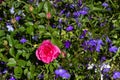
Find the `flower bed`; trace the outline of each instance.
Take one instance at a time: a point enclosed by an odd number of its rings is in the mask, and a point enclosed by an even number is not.
[[[101,1],[93,0],[51,0],[53,1],[45,0],[14,0],[0,0],[0,58],[0,80],[58,80],[67,80],[65,79],[72,80],[107,80],[120,79],[120,62],[119,64],[120,56],[120,35],[119,33],[120,29],[119,25],[120,21],[120,17],[119,13],[120,7],[119,5],[120,1],[118,0],[105,0]]]

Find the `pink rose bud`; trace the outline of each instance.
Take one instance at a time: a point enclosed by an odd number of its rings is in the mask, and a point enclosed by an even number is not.
[[[51,62],[58,57],[61,52],[59,48],[55,45],[50,42],[50,40],[44,40],[40,45],[36,51],[36,55],[37,59],[43,61],[41,62],[47,63],[47,64]]]
[[[47,19],[51,19],[51,13],[49,11],[46,15],[46,17]]]
[[[66,53],[65,52],[61,52],[63,58],[67,57],[66,56]]]

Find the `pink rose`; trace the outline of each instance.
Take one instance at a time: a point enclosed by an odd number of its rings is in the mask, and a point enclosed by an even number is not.
[[[50,40],[44,40],[36,51],[36,56],[38,59],[39,60],[43,61],[45,63],[50,63],[51,62],[58,57],[61,52],[60,50],[56,45],[52,44]]]

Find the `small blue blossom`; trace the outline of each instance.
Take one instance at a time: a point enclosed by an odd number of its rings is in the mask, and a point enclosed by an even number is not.
[[[16,80],[12,75],[9,80]]]
[[[21,38],[20,41],[20,43],[24,44],[24,43],[28,41],[24,38]]]
[[[39,74],[38,77],[40,80],[44,78],[44,74]]]
[[[87,32],[87,30],[83,30],[83,32],[80,36],[79,38],[82,39],[84,38]]]
[[[15,17],[16,21],[18,21],[22,18],[19,16],[17,16]]]
[[[109,43],[111,43],[112,42],[108,36],[106,38],[106,42]]]
[[[2,21],[3,20],[0,16],[0,21]]]
[[[33,36],[32,38],[33,40],[38,41],[38,36]]]
[[[108,3],[105,2],[101,5],[104,7],[108,7],[109,6]]]
[[[65,79],[69,79],[71,75],[64,69],[60,68],[56,70],[55,71],[56,76],[59,76]]]
[[[14,31],[14,29],[10,23],[7,23],[6,26],[8,29],[8,31]]]
[[[116,53],[118,49],[116,46],[112,46],[109,48],[109,52]]]
[[[13,14],[14,14],[15,10],[14,12],[14,8],[13,6],[10,10],[10,13]]]
[[[68,40],[64,42],[65,49],[66,47],[67,49],[70,48],[71,44],[72,43]]]
[[[69,25],[66,29],[66,31],[72,31],[74,29],[73,26]]]
[[[115,71],[112,77],[114,78],[112,79],[120,79],[120,72],[116,71]]]
[[[89,13],[88,12],[84,10],[80,10],[79,12],[81,15],[85,15]]]

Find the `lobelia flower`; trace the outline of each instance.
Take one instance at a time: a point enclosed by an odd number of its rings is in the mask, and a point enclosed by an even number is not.
[[[83,33],[78,37],[81,39],[83,39],[85,36],[87,32],[87,30],[83,30]]]
[[[109,48],[109,52],[116,53],[118,49],[116,46],[112,46]]]
[[[77,11],[75,12],[73,12],[73,17],[76,18],[80,16],[79,12]]]
[[[79,13],[82,15],[86,15],[88,12],[84,10],[80,10]]]
[[[40,80],[44,78],[44,74],[39,74],[38,77]]]
[[[66,31],[72,31],[74,29],[73,26],[69,25],[66,29]]]
[[[64,69],[60,68],[56,70],[55,69],[55,73],[56,75],[61,77],[65,79],[69,79],[71,75],[68,73],[69,72]]]
[[[3,20],[0,16],[0,21],[2,21]]]
[[[20,39],[20,43],[24,44],[24,43],[28,42],[27,41],[24,37]]]
[[[101,5],[104,7],[108,7],[109,6],[108,3],[105,2]]]
[[[19,16],[17,16],[15,17],[16,21],[18,21],[22,18]]]
[[[103,44],[103,42],[100,38],[98,41],[97,39],[97,43],[96,50],[98,52],[100,52],[100,49]]]
[[[33,36],[32,38],[33,40],[38,41],[38,36]]]
[[[120,72],[116,71],[115,71],[112,77],[114,78],[112,79],[120,79]]]
[[[10,13],[13,14],[14,14],[15,10],[14,12],[14,8],[13,6],[10,10]]]
[[[111,43],[112,42],[108,36],[107,35],[106,41],[107,43]]]
[[[7,23],[6,26],[8,29],[8,31],[14,31],[14,29],[10,23]]]
[[[111,68],[109,64],[105,63],[104,62],[101,66],[100,64],[100,69],[103,73],[103,74],[110,71],[110,67]]]
[[[9,80],[16,80],[12,75]]]
[[[65,49],[66,47],[67,49],[70,48],[71,44],[72,43],[68,40],[64,42]]]
[[[37,59],[43,61],[41,62],[47,63],[47,64],[51,62],[58,57],[61,52],[60,50],[56,45],[52,44],[50,40],[44,40],[40,45],[36,51],[36,55]]]
[[[66,15],[67,18],[70,17],[70,12],[67,12]]]

